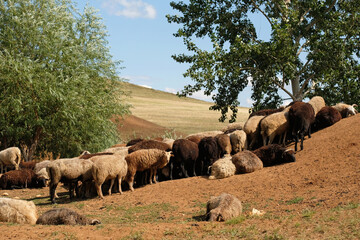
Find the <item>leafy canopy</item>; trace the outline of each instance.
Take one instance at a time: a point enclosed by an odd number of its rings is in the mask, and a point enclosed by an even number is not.
[[[208,95],[214,92],[213,99],[215,103],[212,109],[221,111],[222,116],[219,120],[224,121],[229,108],[233,113],[230,121],[236,121],[236,108],[239,104],[238,96],[250,82],[252,86],[252,97],[254,101],[254,109],[277,107],[282,101],[279,93],[280,89],[284,92],[293,100],[301,100],[305,97],[320,93],[329,104],[343,98],[345,93],[348,99],[359,101],[358,97],[352,96],[348,90],[353,87],[357,87],[352,92],[360,93],[360,89],[357,84],[345,84],[349,79],[353,83],[359,82],[359,61],[360,3],[356,0],[325,0],[321,1],[311,0],[304,1],[296,0],[191,0],[186,3],[182,1],[170,3],[171,7],[181,13],[181,15],[167,15],[168,22],[182,25],[174,35],[183,39],[189,53],[172,56],[177,62],[191,64],[184,76],[192,79],[196,84],[185,86],[183,90],[179,95],[189,95],[201,89]],[[256,17],[265,20],[265,28],[269,28],[270,34],[269,39],[262,39],[257,36],[257,30],[253,21]],[[207,40],[212,44],[211,49],[201,49],[196,42],[199,38]],[[338,93],[333,93],[331,97],[327,98],[327,93],[332,91],[334,85],[341,89]]]
[[[121,90],[121,80],[118,76],[117,70],[120,62],[114,62],[109,52],[105,27],[93,8],[86,7],[82,13],[78,12],[70,0],[0,0],[0,133],[1,147],[20,146],[28,161],[36,149],[40,152],[45,151],[59,153],[63,156],[74,156],[84,149],[91,151],[98,151],[118,141],[118,135],[115,125],[110,120],[113,116],[127,114],[128,106],[121,101],[124,94]]]

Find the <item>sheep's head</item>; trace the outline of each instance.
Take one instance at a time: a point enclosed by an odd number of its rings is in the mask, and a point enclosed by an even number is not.
[[[167,152],[165,152],[167,160],[168,164],[169,162],[171,157],[174,157],[173,152],[171,151]]]
[[[212,210],[208,213],[206,217],[207,221],[220,221],[218,222],[224,221],[224,219],[219,209],[214,209]]]
[[[290,149],[288,149],[284,151],[282,155],[283,161],[286,162],[295,162],[296,160],[295,154],[294,150]]]

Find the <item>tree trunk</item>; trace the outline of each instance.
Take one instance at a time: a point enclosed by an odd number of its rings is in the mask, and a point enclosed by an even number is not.
[[[42,129],[43,128],[39,127],[36,130],[35,135],[32,142],[30,143],[30,147],[26,144],[24,143],[20,144],[23,157],[25,162],[31,161],[34,154],[36,150],[41,135]]]
[[[303,93],[301,92],[300,91],[301,87],[300,89],[300,79],[298,75],[296,78],[291,81],[292,87],[292,92],[294,97],[293,100],[296,101],[302,101],[303,97]]]

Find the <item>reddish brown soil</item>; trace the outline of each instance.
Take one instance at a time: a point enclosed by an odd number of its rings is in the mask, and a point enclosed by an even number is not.
[[[360,114],[343,120],[328,128],[313,134],[311,138],[304,141],[304,150],[296,153],[297,162],[266,168],[250,174],[239,175],[219,180],[209,180],[203,177],[196,177],[164,182],[139,188],[133,192],[125,191],[123,195],[115,194],[111,196],[105,196],[105,200],[93,199],[71,202],[65,194],[56,207],[69,207],[89,216],[100,218],[104,223],[99,226],[38,226],[10,224],[2,223],[0,227],[3,239],[118,239],[125,237],[132,239],[161,239],[165,238],[186,239],[228,239],[232,237],[250,239],[319,239],[356,239],[359,234],[360,223],[358,214],[357,205],[355,205],[355,212],[342,212],[334,219],[330,216],[338,206],[353,206],[349,203],[360,204],[360,135]],[[246,217],[243,223],[232,225],[224,223],[209,223],[203,221],[204,205],[210,196],[217,195],[223,192],[230,193],[238,197],[244,204],[245,215],[253,208],[264,210],[267,217]],[[10,197],[18,196],[25,199],[41,201],[38,205],[40,214],[53,206],[48,201],[48,188],[6,191],[1,189],[0,194],[8,192]],[[148,220],[144,214],[152,213],[161,204],[167,204],[171,209],[162,211]],[[143,212],[131,212],[132,221],[124,221],[124,212],[130,208],[143,209]],[[34,197],[39,193],[44,197]],[[59,189],[60,194],[66,190]],[[351,218],[351,224],[346,220]]]

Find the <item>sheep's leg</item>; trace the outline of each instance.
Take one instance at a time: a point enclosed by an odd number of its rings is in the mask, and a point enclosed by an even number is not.
[[[53,204],[55,203],[55,193],[56,195],[55,191],[58,184],[53,184],[51,182],[49,187],[50,193],[50,199]]]
[[[295,139],[295,153],[297,150],[297,144],[299,140],[298,135],[299,134],[296,134]]]
[[[104,199],[104,197],[102,193],[101,186],[103,184],[100,184],[96,182],[95,181],[95,186],[97,193],[99,197],[99,198]]]
[[[114,184],[115,179],[111,179],[110,188],[109,186],[108,194],[111,195],[111,191]]]
[[[196,166],[196,161],[194,161],[193,166],[193,176],[196,176],[196,170],[195,172]]]
[[[173,181],[173,163],[174,165],[173,161],[170,161],[170,177],[169,175],[171,181],[172,179]]]
[[[275,137],[275,134],[271,134],[269,137],[268,145],[269,143],[269,145],[272,144],[273,141]]]
[[[74,186],[72,182],[70,182],[69,185],[69,191],[70,199],[73,199],[74,197]]]
[[[283,135],[283,144],[285,147],[286,143],[286,140],[287,132],[285,131]]]
[[[267,138],[266,134],[263,134],[262,136],[263,142],[263,146],[266,146],[267,144]]]
[[[126,181],[128,182],[129,187],[131,191],[134,191],[133,184],[134,179],[134,175],[132,174],[128,176]]]
[[[181,169],[184,177],[187,178],[189,177],[186,170],[185,169],[184,162],[181,162]]]
[[[122,180],[121,176],[118,176],[118,187],[120,194],[124,193],[122,191],[121,184]]]

